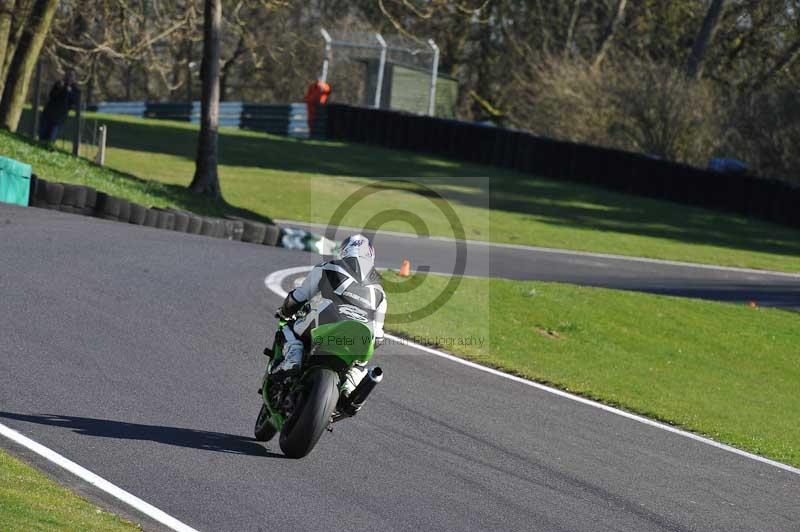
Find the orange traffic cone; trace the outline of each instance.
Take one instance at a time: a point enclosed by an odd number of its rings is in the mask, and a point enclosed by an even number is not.
[[[408,259],[404,259],[402,262],[399,272],[399,276],[403,277],[407,277],[411,275],[410,268],[410,262]]]

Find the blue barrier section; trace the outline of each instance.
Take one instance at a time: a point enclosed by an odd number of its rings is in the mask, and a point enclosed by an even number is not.
[[[132,101],[128,102],[102,102],[94,106],[90,106],[90,110],[100,113],[125,115],[139,117],[145,116],[146,109],[147,105],[145,101]]]
[[[30,182],[32,169],[30,165],[5,157],[0,157],[0,202],[8,203],[23,206],[28,206],[30,198]]]
[[[259,131],[298,138],[323,138],[327,130],[325,106],[320,106],[316,114],[313,132],[309,131],[307,120],[307,109],[305,103],[274,104],[263,104],[239,102],[220,102],[219,119],[220,127],[236,128]],[[199,124],[201,115],[200,102],[152,102],[137,101],[133,102],[102,102],[89,107],[88,110],[100,113],[125,115],[156,119],[183,121]]]

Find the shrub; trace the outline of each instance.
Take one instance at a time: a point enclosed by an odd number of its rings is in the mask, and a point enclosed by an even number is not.
[[[534,92],[518,110],[527,127],[541,134],[569,140],[646,153],[671,160],[704,166],[720,143],[721,129],[715,95],[709,83],[689,79],[672,67],[632,59],[626,61],[606,62],[599,70],[575,61],[551,61],[537,72]]]
[[[731,110],[730,134],[726,149],[748,163],[759,175],[787,178],[796,182],[800,182],[800,108],[800,96],[796,88],[780,86],[756,94],[740,98],[737,105]]]

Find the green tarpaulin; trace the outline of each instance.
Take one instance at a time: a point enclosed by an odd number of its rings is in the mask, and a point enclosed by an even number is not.
[[[0,202],[10,203],[22,206],[29,206],[30,185],[30,181],[32,169],[30,165],[4,157],[0,156]]]

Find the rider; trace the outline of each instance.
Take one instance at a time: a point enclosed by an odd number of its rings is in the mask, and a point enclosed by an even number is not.
[[[306,315],[281,329],[285,339],[282,362],[275,368],[274,373],[289,372],[299,369],[304,349],[303,338],[308,342],[310,330],[321,324],[347,320],[357,320],[365,323],[372,331],[376,348],[382,344],[384,337],[383,325],[387,307],[386,295],[380,283],[380,277],[374,267],[374,250],[369,240],[360,233],[346,238],[341,244],[337,259],[317,265],[313,268],[300,286],[289,293],[278,312],[281,318],[288,320],[308,302],[310,307]],[[363,365],[354,365],[348,372],[342,388],[343,395],[349,395],[367,373]]]

